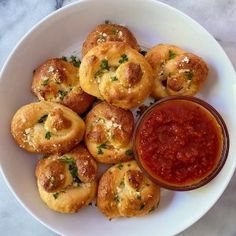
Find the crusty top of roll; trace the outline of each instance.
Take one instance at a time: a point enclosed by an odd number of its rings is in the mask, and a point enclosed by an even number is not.
[[[154,81],[152,68],[146,60],[141,54],[124,43],[114,42],[106,42],[95,47],[89,51],[83,59],[80,68],[80,81],[82,89],[86,92],[102,100],[105,100],[109,103],[125,109],[130,109],[138,106],[150,95]]]
[[[124,26],[116,24],[101,24],[95,27],[95,29],[89,33],[84,43],[83,42],[82,52],[83,56],[85,56],[87,52],[93,48],[94,47],[102,43],[107,42],[114,42],[114,41],[127,43],[128,45],[136,50],[140,50],[140,48],[134,36],[128,28]]]
[[[146,55],[147,60],[153,68],[155,76],[153,89],[152,94],[155,98],[160,98],[171,95],[187,95],[191,96],[197,93],[206,79],[208,74],[208,68],[206,64],[203,59],[191,53],[185,51],[173,45],[159,44],[150,49]]]
[[[85,125],[83,120],[74,112],[70,109],[62,105],[56,103],[50,102],[42,101],[40,102],[31,103],[20,108],[15,114],[12,120],[11,125],[11,132],[16,141],[21,148],[25,149],[30,152],[46,154],[61,153],[68,151],[75,146],[82,140],[84,133],[85,129]]]
[[[33,93],[37,96],[39,100],[43,100],[48,101],[60,103],[68,107],[77,113],[80,114],[86,111],[93,102],[94,98],[83,91],[80,86],[79,79],[79,68],[74,66],[73,64],[64,60],[60,58],[53,58],[46,61],[36,69],[34,73],[32,85],[32,89]]]

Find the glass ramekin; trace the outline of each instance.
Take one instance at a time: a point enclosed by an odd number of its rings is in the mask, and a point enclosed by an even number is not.
[[[154,182],[158,185],[165,188],[178,191],[183,191],[192,190],[203,186],[210,182],[213,178],[217,176],[217,175],[223,167],[226,161],[228,155],[229,147],[229,137],[226,125],[223,119],[219,113],[210,105],[206,102],[202,100],[195,97],[185,96],[172,96],[160,100],[151,106],[142,114],[137,123],[135,129],[133,137],[133,152],[138,164],[146,176],[150,178]],[[222,139],[223,141],[221,154],[219,158],[218,162],[208,175],[201,179],[197,182],[190,184],[179,186],[175,184],[166,182],[156,178],[152,175],[149,172],[142,164],[140,160],[139,154],[137,148],[137,136],[142,126],[142,124],[146,117],[156,109],[159,105],[167,102],[178,101],[180,100],[188,101],[199,105],[207,110],[213,116],[220,127],[222,132]]]

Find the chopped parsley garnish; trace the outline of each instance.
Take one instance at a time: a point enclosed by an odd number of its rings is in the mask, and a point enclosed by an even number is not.
[[[67,58],[68,57],[62,56],[61,59],[65,61],[68,61]]]
[[[130,167],[132,165],[130,163],[126,166]]]
[[[81,62],[77,57],[72,55],[70,58],[69,62],[71,63],[76,67],[80,67]]]
[[[65,190],[61,190],[60,192],[53,193],[54,200],[55,199],[57,199],[60,193],[65,193],[66,191]]]
[[[51,137],[51,135],[52,137],[51,132],[47,131],[45,135],[45,138],[49,140],[50,140]]]
[[[119,30],[115,28],[112,28],[112,33],[116,35],[119,33]]]
[[[104,153],[102,149],[106,149],[107,147],[106,143],[103,143],[98,146],[97,147],[97,153],[99,154],[103,154]]]
[[[185,74],[188,80],[191,80],[193,76],[193,73],[191,71],[187,71],[186,73],[185,71]]]
[[[121,170],[123,168],[123,164],[121,163],[119,163],[117,167],[119,167],[117,168]]]
[[[41,117],[40,118],[38,121],[38,123],[43,123],[47,120],[48,114],[46,114]]]
[[[141,200],[141,195],[139,194],[135,197],[139,200]]]
[[[140,52],[144,57],[146,55],[147,51],[143,50],[141,50]]]
[[[111,21],[109,20],[105,20],[105,24],[111,24]]]
[[[119,62],[121,64],[129,60],[128,59],[128,58],[126,54],[122,54],[120,59]]]
[[[108,70],[109,70],[109,67],[108,60],[104,59],[102,60],[100,65],[101,69]]]
[[[59,195],[59,192],[55,192],[57,193],[53,193],[54,200],[55,199],[57,199]]]
[[[169,51],[169,59],[172,59],[176,57],[176,53],[174,51],[170,50]]]
[[[127,149],[129,150],[126,150],[125,154],[129,156],[133,155],[133,151],[131,149]]]
[[[111,79],[113,81],[117,81],[119,79],[115,76],[112,76]]]
[[[58,92],[60,100],[63,100],[64,98],[68,93],[67,91],[59,90],[58,91]]]
[[[42,85],[45,86],[49,84],[49,79],[44,80],[42,81]]]
[[[102,76],[104,72],[103,73],[103,69],[102,71],[101,69],[97,71],[94,76],[95,76],[95,78]]]
[[[73,158],[69,158],[65,156],[61,157],[60,160],[61,160],[68,164],[69,166],[69,170],[74,181],[78,183],[82,183],[78,176],[78,168],[77,168],[75,160]]]
[[[106,41],[106,37],[102,34],[99,34],[98,36],[98,40],[101,42],[105,42]]]
[[[139,210],[142,210],[145,206],[145,204],[141,204]]]
[[[116,194],[113,199],[116,203],[119,203],[120,201],[119,196]]]

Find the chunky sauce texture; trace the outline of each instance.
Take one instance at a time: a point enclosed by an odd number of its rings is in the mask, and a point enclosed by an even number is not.
[[[146,171],[155,179],[163,181],[167,184],[171,184],[175,186],[181,186],[196,183],[208,175],[216,166],[219,160],[221,154],[223,143],[222,132],[221,128],[214,117],[203,107],[190,101],[179,100],[162,103],[146,115],[145,119],[141,123],[137,134],[136,145],[140,161]]]

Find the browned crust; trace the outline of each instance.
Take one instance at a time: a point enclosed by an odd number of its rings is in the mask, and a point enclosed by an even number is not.
[[[159,44],[150,49],[146,55],[147,60],[153,68],[155,75],[155,80],[152,95],[156,98],[160,98],[171,95],[187,95],[191,96],[197,93],[201,88],[207,78],[208,72],[208,68],[206,64],[203,59],[191,53],[189,53],[173,45]]]
[[[123,42],[128,44],[128,45],[136,50],[140,50],[140,48],[135,37],[127,27],[115,24],[99,24],[94,30],[90,32],[82,46],[82,55],[85,56],[87,52],[93,48],[94,47],[102,43],[107,42]]]
[[[97,161],[104,163],[119,163],[117,162],[128,160],[133,157],[131,149],[131,142],[134,126],[134,120],[132,112],[121,109],[105,102],[101,102],[94,107],[88,114],[86,118],[86,127],[85,138],[84,138],[87,148]]]
[[[117,42],[106,42],[95,47],[88,52],[82,61],[80,69],[80,83],[83,90],[88,93],[98,98],[116,106],[126,109],[130,109],[139,106],[150,94],[152,90],[154,81],[153,72],[152,68],[142,55],[125,43]],[[108,68],[103,69],[103,63],[108,62]]]
[[[99,182],[97,198],[97,205],[100,210],[104,214],[109,218],[121,217],[142,216],[147,214],[155,208],[156,208],[159,202],[160,198],[160,188],[145,177],[141,171],[138,167],[136,161],[130,161],[114,165],[105,172],[101,178]]]
[[[76,161],[76,165],[78,169],[78,176],[82,182],[87,183],[89,183],[95,181],[98,169],[97,163],[96,162],[85,146],[80,144],[81,145],[79,145],[71,151],[70,150],[69,155]]]
[[[89,204],[94,198],[96,194],[97,186],[97,182],[96,178],[97,172],[97,164],[84,146],[80,144],[70,152],[64,154],[63,156],[59,155],[51,155],[47,157],[40,159],[37,164],[35,172],[40,196],[50,209],[60,212],[65,213],[72,213],[76,212],[81,208]],[[75,168],[73,171],[73,175],[72,175],[70,163],[75,163],[73,168],[77,167],[77,175],[80,181],[79,183],[74,180]]]
[[[82,119],[74,112],[68,108],[62,105],[55,103],[43,101],[39,102],[33,103],[24,106],[19,109],[15,114],[12,119],[11,126],[11,132],[15,140],[20,147],[30,152],[35,153],[49,154],[60,153],[64,153],[70,150],[75,146],[82,140],[84,133],[85,129],[85,125]],[[39,121],[45,114],[47,117],[44,121],[40,122]],[[58,114],[55,116],[55,112]],[[55,111],[60,111],[58,113]]]
[[[75,67],[70,63],[63,60],[59,58],[53,58],[46,61],[35,70],[33,78],[32,87],[32,92],[37,96],[39,100],[42,100],[60,103],[68,107],[77,113],[80,114],[84,113],[94,101],[94,97],[86,93],[81,89],[79,81],[79,68]]]

